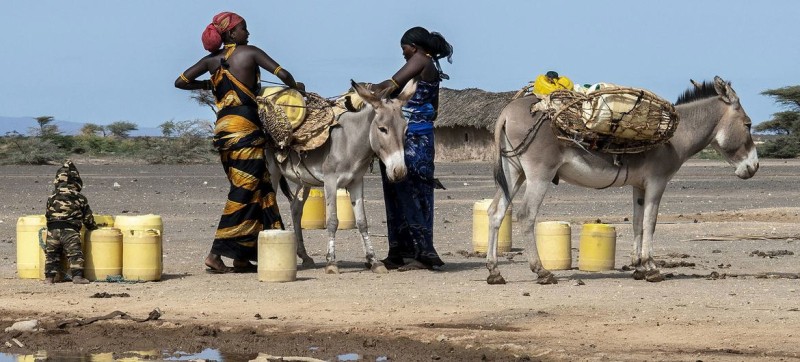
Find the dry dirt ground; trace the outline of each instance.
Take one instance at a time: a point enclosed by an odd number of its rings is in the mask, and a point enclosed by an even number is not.
[[[208,250],[228,188],[220,165],[164,166],[110,164],[99,161],[77,162],[86,184],[84,190],[96,213],[113,215],[160,214],[164,221],[163,281],[133,284],[97,282],[83,287],[65,283],[45,287],[39,280],[16,279],[16,221],[21,215],[41,214],[57,166],[0,166],[0,291],[0,331],[16,321],[39,319],[46,330],[38,332],[5,332],[0,335],[0,354],[26,354],[38,351],[76,355],[147,350],[196,353],[206,348],[218,349],[226,361],[248,360],[261,352],[277,356],[302,356],[328,360],[347,359],[357,354],[362,360],[431,361],[508,360],[655,361],[784,361],[800,359],[800,240],[798,193],[800,160],[763,160],[755,178],[740,181],[723,161],[691,160],[672,180],[662,202],[654,252],[670,278],[657,284],[633,280],[630,271],[623,271],[631,245],[630,189],[587,190],[564,184],[553,187],[545,199],[539,221],[560,220],[572,222],[573,261],[577,259],[580,224],[600,220],[617,227],[616,271],[594,273],[573,270],[557,271],[557,285],[538,285],[528,266],[523,221],[513,223],[513,252],[501,259],[501,269],[508,285],[487,285],[484,259],[470,254],[473,202],[493,195],[494,187],[489,163],[437,163],[437,175],[448,189],[436,191],[435,244],[447,264],[444,271],[391,272],[380,276],[364,269],[359,236],[354,230],[339,231],[338,256],[341,261],[341,275],[326,275],[323,271],[326,236],[322,230],[306,230],[307,247],[317,262],[317,268],[299,271],[296,283],[259,283],[256,274],[207,275],[202,262]],[[385,219],[379,177],[373,174],[366,180],[367,209],[378,256],[386,256]],[[59,321],[102,316],[118,310],[141,319],[157,308],[164,314],[157,321],[139,322],[117,318],[83,326],[55,327]],[[129,297],[91,298],[99,293],[126,293]],[[288,219],[286,200],[281,197],[282,214]]]

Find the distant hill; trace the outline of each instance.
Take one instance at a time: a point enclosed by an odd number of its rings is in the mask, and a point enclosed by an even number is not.
[[[24,135],[28,135],[31,128],[38,128],[38,124],[34,117],[6,117],[0,116],[0,136],[5,135],[6,133],[15,131]],[[77,135],[85,123],[57,120],[52,123],[57,125],[60,132],[66,135]],[[140,127],[139,129],[130,133],[131,136],[158,136],[162,135],[161,130],[156,127]]]

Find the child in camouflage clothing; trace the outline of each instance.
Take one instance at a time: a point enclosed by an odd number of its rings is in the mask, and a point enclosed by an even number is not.
[[[89,284],[89,280],[83,278],[84,260],[80,232],[82,225],[86,226],[90,231],[99,228],[94,220],[93,214],[86,197],[80,193],[82,186],[82,180],[76,167],[71,161],[67,160],[59,169],[53,182],[55,186],[53,194],[48,198],[46,214],[47,228],[47,237],[45,251],[46,258],[45,269],[45,284],[52,284],[59,269],[62,250],[68,260],[73,283],[78,284]]]

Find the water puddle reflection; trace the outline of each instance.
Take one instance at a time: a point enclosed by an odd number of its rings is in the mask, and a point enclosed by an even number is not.
[[[50,361],[113,362],[166,361],[223,361],[225,360],[219,351],[214,349],[205,349],[199,353],[193,354],[179,351],[170,353],[168,352],[160,352],[156,350],[150,351],[134,351],[122,353],[97,353],[85,355],[66,352],[52,352],[40,351],[34,354],[18,355],[4,353],[0,353],[0,362],[27,362]],[[231,360],[242,360],[234,358]]]
[[[52,352],[40,351],[34,354],[20,355],[0,353],[0,362],[28,362],[51,361],[108,362],[130,362],[153,361],[227,361],[231,362],[250,360],[245,356],[223,354],[218,350],[208,348],[199,353],[193,354],[179,351],[175,352],[165,352],[156,350],[148,351],[134,351],[122,353],[96,353],[85,355],[66,352]],[[336,362],[355,361],[365,361],[364,357],[357,353],[346,353],[336,355]],[[386,362],[390,360],[386,355],[375,358],[375,362]],[[309,347],[309,351],[314,352],[318,351],[320,347]]]
[[[345,354],[341,354],[337,356],[338,361],[357,361],[361,360],[361,356],[355,353],[349,353]]]

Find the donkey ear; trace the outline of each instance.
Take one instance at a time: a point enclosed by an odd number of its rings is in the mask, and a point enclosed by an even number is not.
[[[739,98],[733,90],[729,82],[724,81],[721,77],[715,75],[714,81],[714,85],[715,89],[720,97],[725,103],[730,104],[735,104],[739,102]]]
[[[417,85],[417,81],[413,79],[409,81],[408,81],[399,95],[398,95],[397,99],[405,103],[415,94]]]
[[[702,87],[703,86],[692,79],[690,79],[691,84],[697,89],[701,89]]]
[[[375,109],[379,108],[382,104],[381,98],[377,95],[359,83],[357,83],[351,79],[351,85],[356,92],[363,100],[371,105]]]

